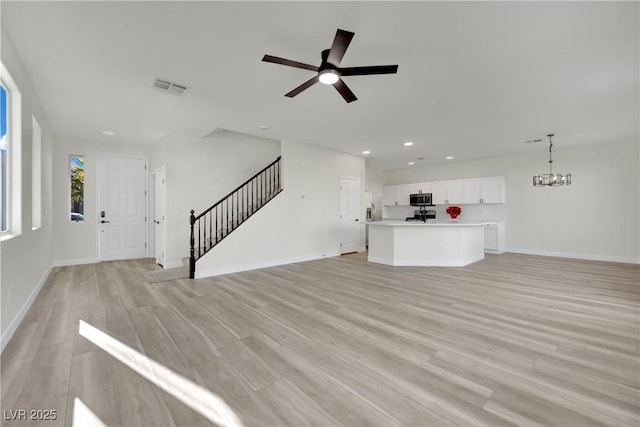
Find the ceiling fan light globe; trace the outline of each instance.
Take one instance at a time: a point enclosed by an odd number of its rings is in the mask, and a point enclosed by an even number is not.
[[[339,79],[339,75],[336,70],[328,69],[324,69],[326,70],[322,70],[319,74],[319,81],[324,84],[331,85],[336,83]]]

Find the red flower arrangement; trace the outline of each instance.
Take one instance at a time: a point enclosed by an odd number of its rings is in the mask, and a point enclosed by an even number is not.
[[[455,219],[461,212],[461,208],[457,206],[450,206],[446,209],[446,213],[450,215],[452,219]]]

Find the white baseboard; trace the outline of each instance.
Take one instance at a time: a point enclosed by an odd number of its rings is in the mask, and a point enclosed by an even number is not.
[[[163,269],[168,269],[185,267],[183,262],[168,262],[163,265]]]
[[[271,267],[308,261],[324,258],[340,256],[340,252],[337,251],[320,254],[312,254],[289,258],[264,261],[253,263],[208,269],[204,270],[196,268],[195,278],[203,278],[239,272]]]
[[[30,308],[43,286],[46,282],[53,268],[49,267],[25,302],[0,338],[0,354],[4,349],[14,334]]]
[[[97,258],[83,258],[79,259],[73,259],[61,260],[53,261],[52,263],[52,267],[69,266],[76,265],[91,264],[100,262],[101,261]]]
[[[407,266],[430,267],[462,267],[481,260],[484,259],[484,252],[482,255],[471,257],[447,260],[439,259],[429,259],[399,260],[395,260],[386,258],[369,256],[367,261],[392,266]]]
[[[491,249],[485,248],[484,251],[485,253],[494,254],[500,254],[504,253],[504,251],[500,249]]]
[[[530,255],[547,256],[552,257],[569,258],[595,261],[616,262],[621,263],[640,264],[640,259],[638,258],[625,257],[601,255],[587,254],[564,252],[549,251],[525,249],[509,248],[504,251],[506,252]]]
[[[78,265],[98,263],[102,261],[98,258],[80,258],[82,259],[77,259],[57,260],[52,263],[52,267],[56,267]],[[184,266],[183,262],[172,262],[164,264],[163,268],[166,269],[175,268],[179,268]]]

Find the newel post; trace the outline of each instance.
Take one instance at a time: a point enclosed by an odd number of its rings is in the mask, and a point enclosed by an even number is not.
[[[189,278],[194,280],[195,276],[195,251],[194,244],[195,246],[194,228],[195,220],[194,210],[190,210],[190,248],[189,271]]]

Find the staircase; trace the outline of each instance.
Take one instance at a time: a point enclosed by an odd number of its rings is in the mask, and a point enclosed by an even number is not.
[[[190,235],[189,276],[192,280],[195,276],[196,262],[278,194],[282,191],[280,175],[281,175],[281,157],[278,158],[205,211],[196,216],[194,210],[190,210],[190,222],[191,226]]]

